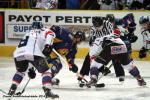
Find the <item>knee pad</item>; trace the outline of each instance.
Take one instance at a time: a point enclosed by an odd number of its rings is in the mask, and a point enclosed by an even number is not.
[[[13,79],[13,84],[19,85],[21,82],[24,76],[25,76],[25,72],[19,72],[17,71],[14,76]]]

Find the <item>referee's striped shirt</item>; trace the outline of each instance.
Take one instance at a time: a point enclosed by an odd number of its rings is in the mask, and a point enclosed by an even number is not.
[[[94,41],[97,37],[100,38],[110,35],[114,34],[113,33],[113,26],[109,21],[105,20],[104,21],[103,28],[102,29],[98,31],[98,29],[97,31],[93,25],[91,28],[91,35],[90,33],[91,37],[91,40]]]

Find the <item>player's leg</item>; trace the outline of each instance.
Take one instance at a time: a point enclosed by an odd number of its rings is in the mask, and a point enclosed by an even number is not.
[[[51,90],[52,86],[51,88],[52,84],[52,79],[54,75],[52,72],[52,69],[48,67],[48,63],[47,62],[44,58],[36,56],[35,57],[34,59],[36,59],[32,62],[31,63],[35,66],[38,71],[38,72],[42,73],[42,79],[43,89],[46,97],[56,98],[60,97],[56,94],[53,94]]]
[[[84,60],[82,67],[80,71],[80,74],[84,76],[85,75],[89,76],[87,75],[89,75],[90,65],[90,58],[89,53],[88,53]]]
[[[84,80],[82,80],[85,75],[89,76],[87,75],[89,75],[90,67],[90,58],[89,53],[88,53],[85,58],[82,66],[80,71],[80,75],[78,77],[79,84],[85,83]]]
[[[51,68],[51,70],[53,74],[52,85],[59,85],[60,81],[58,78],[54,78],[55,76],[56,75],[57,75],[62,68],[62,64],[59,58],[58,57],[54,59],[53,58],[50,64],[54,64],[53,65]]]
[[[90,69],[90,76],[91,80],[86,84],[90,86],[91,85],[95,85],[97,82],[99,73],[100,73],[99,69],[102,67],[104,66],[102,65],[106,65],[110,62],[111,58],[109,50],[110,52],[110,50],[111,49],[107,48],[101,52],[99,56],[100,57],[98,57],[94,60],[91,62]]]
[[[116,77],[119,77],[119,82],[123,82],[124,81],[125,73],[123,68],[121,64],[118,59],[113,59],[112,61],[114,68],[114,72],[115,70]]]
[[[28,67],[28,61],[24,60],[22,61],[18,61],[15,57],[14,61],[16,66],[16,70],[17,70],[12,80],[12,84],[9,91],[8,95],[12,95],[10,96],[14,95],[16,90],[18,86],[21,82],[22,81],[24,76],[25,76],[25,73]]]
[[[134,65],[132,64],[132,60],[129,56],[128,54],[121,54],[120,59],[121,63],[123,67],[123,68],[127,69],[132,76],[136,78],[139,86],[147,85],[146,84],[146,83],[142,77],[141,77],[139,69]]]

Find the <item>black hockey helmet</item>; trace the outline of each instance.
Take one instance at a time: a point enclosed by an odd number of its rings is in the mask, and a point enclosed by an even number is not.
[[[147,16],[141,16],[139,20],[139,24],[143,24],[147,22],[149,22],[149,17]]]
[[[85,38],[85,33],[81,31],[77,31],[74,35],[74,38],[80,38],[82,42],[83,41],[84,41],[86,37]]]
[[[39,29],[43,28],[43,24],[40,22],[33,22],[31,27],[35,29]]]
[[[103,17],[102,17],[94,16],[96,17],[92,17],[92,22],[94,27],[99,27],[103,25]]]
[[[107,14],[106,17],[106,19],[112,23],[116,20],[115,19],[114,14]]]

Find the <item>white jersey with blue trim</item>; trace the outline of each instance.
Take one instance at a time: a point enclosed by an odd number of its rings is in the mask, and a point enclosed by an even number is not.
[[[14,52],[14,58],[20,57],[22,61],[23,60],[34,60],[34,56],[37,55],[35,56],[45,57],[42,52],[42,51],[44,48],[44,47],[46,44],[51,45],[53,44],[53,38],[55,38],[55,33],[49,29],[44,29],[40,30],[34,29],[35,30],[31,30],[28,34],[27,32],[24,37],[21,40],[18,46],[17,46],[15,51]]]
[[[150,50],[150,30],[144,30],[142,27],[141,32],[141,33],[143,37],[143,45],[145,48]]]

